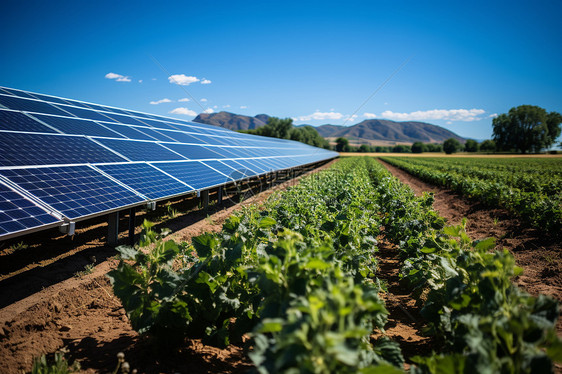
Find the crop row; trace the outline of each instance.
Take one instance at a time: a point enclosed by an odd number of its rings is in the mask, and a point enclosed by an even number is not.
[[[490,242],[472,243],[461,228],[446,228],[442,219],[431,208],[432,196],[416,197],[371,158],[341,160],[333,169],[301,180],[300,184],[281,194],[274,194],[262,208],[250,207],[228,219],[219,233],[202,235],[193,239],[191,244],[166,241],[146,223],[140,247],[120,247],[121,260],[118,268],[109,274],[115,293],[121,300],[134,328],[141,333],[152,336],[160,349],[181,345],[185,338],[202,338],[205,343],[220,346],[245,343],[252,348],[249,355],[260,373],[298,372],[307,373],[397,373],[403,361],[398,345],[383,336],[387,313],[380,295],[383,291],[376,275],[377,237],[383,235],[400,245],[404,278],[425,304],[423,309],[433,331],[448,346],[443,355],[415,359],[419,364],[413,372],[438,372],[447,364],[481,369],[486,365],[504,372],[536,372],[537,364],[547,367],[560,344],[552,332],[556,313],[556,303],[546,298],[535,299],[517,290],[508,280],[517,270],[507,252],[487,252]],[[383,337],[372,339],[373,331],[379,331]],[[548,356],[540,348],[550,345]],[[495,334],[502,334],[499,343]],[[487,347],[484,353],[477,347]]]
[[[387,172],[379,170],[373,176],[373,182],[387,199],[381,199],[381,210],[386,217],[384,221],[387,237],[399,246],[403,263],[401,270],[402,279],[411,289],[414,297],[422,307],[421,312],[428,324],[427,329],[441,344],[443,352],[427,357],[415,357],[411,359],[419,365],[412,369],[412,373],[552,373],[552,360],[561,361],[562,345],[556,336],[554,326],[559,313],[557,303],[550,298],[542,295],[535,299],[512,284],[511,277],[521,274],[522,270],[516,266],[513,256],[507,250],[491,251],[495,241],[491,238],[480,241],[473,241],[466,235],[465,222],[457,226],[443,227],[443,220],[430,208],[434,198],[429,194],[416,198],[410,189],[389,176]]]
[[[519,216],[532,225],[553,234],[558,234],[562,229],[562,191],[560,187],[560,177],[545,175],[537,176],[533,182],[536,189],[530,188],[522,189],[510,186],[507,180],[506,172],[495,172],[496,177],[492,174],[473,172],[469,169],[450,167],[447,171],[448,160],[441,159],[433,161],[386,157],[383,160],[406,171],[411,174],[425,181],[452,189],[470,198],[474,198],[490,206],[504,208]],[[545,189],[549,191],[550,195],[540,192]],[[527,177],[521,176],[521,180],[530,181]],[[486,178],[482,179],[481,174],[487,174]],[[539,185],[546,186],[542,189]]]

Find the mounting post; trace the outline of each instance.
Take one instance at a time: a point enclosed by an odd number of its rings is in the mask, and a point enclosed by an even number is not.
[[[130,246],[134,246],[135,242],[135,221],[136,207],[132,207],[129,211],[129,232],[128,236],[129,244]]]
[[[206,210],[208,209],[209,201],[209,190],[203,190],[205,191],[201,191],[201,204],[202,208]]]
[[[221,186],[218,187],[217,196],[217,203],[218,205],[222,205],[223,195],[223,187]]]
[[[111,247],[115,247],[118,245],[119,223],[119,212],[115,212],[108,215],[108,225],[107,244]]]

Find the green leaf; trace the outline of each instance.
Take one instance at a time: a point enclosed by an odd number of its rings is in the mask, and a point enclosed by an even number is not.
[[[361,369],[359,371],[360,374],[404,374],[404,371],[397,368],[393,366],[386,364],[381,364],[383,365],[372,366]]]
[[[264,319],[260,326],[259,327],[258,331],[261,333],[265,333],[278,332],[282,330],[284,320],[280,318],[274,318],[276,319],[271,318],[273,319]]]
[[[557,337],[554,337],[554,340],[547,349],[546,352],[549,358],[554,361],[560,363],[562,362],[562,340]]]
[[[269,217],[264,217],[259,221],[258,226],[258,227],[262,229],[266,229],[270,228],[276,224],[276,222],[273,218]]]
[[[420,252],[427,254],[434,253],[436,250],[436,248],[424,247],[421,250],[420,248]]]
[[[475,241],[473,245],[475,249],[485,251],[489,250],[495,247],[495,238],[486,238],[488,239],[478,240],[480,241]]]
[[[209,233],[205,233],[205,234],[192,238],[192,243],[195,248],[197,252],[197,255],[201,258],[207,257],[212,254],[213,249],[219,244],[214,234]]]
[[[320,259],[312,259],[306,263],[305,268],[306,269],[315,269],[322,270],[330,268],[332,265]]]

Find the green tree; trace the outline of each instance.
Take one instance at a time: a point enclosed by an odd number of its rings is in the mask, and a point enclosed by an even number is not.
[[[451,154],[456,152],[462,148],[461,144],[457,139],[453,138],[448,138],[443,144],[443,150],[444,150],[446,154]]]
[[[542,149],[549,148],[560,134],[560,123],[562,123],[562,115],[556,112],[547,113],[546,110],[540,107],[531,105],[522,105],[517,107],[511,108],[507,114],[502,114],[495,118],[492,123],[493,127],[493,138],[498,149],[508,151],[514,150],[522,153],[533,152],[538,152]]]
[[[367,153],[371,151],[371,147],[365,144],[363,144],[359,147],[358,152],[364,153]]]
[[[411,151],[411,150],[410,146],[404,145],[397,145],[392,148],[392,152],[397,153],[410,153]]]
[[[336,139],[336,151],[338,152],[342,152],[349,151],[349,143],[348,139],[341,137],[340,137]]]
[[[484,140],[480,145],[480,151],[485,152],[487,152],[492,153],[490,152],[495,152],[496,148],[496,145],[494,141],[492,140]]]
[[[468,139],[465,144],[464,148],[466,152],[477,152],[479,147],[479,143],[472,139]]]
[[[412,154],[413,153],[421,153],[425,151],[425,145],[421,142],[414,142],[411,147]]]

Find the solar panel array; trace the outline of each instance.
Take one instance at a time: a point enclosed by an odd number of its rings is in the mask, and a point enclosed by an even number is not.
[[[0,240],[71,221],[81,220],[131,207],[211,188],[242,179],[323,161],[336,157],[337,153],[292,141],[244,134],[213,126],[150,114],[8,88],[0,87]]]

